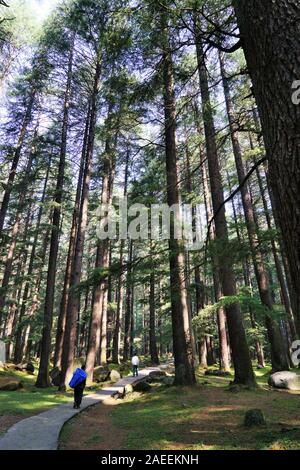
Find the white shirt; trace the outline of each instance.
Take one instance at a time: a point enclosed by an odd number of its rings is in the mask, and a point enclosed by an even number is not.
[[[132,365],[135,366],[139,366],[139,360],[138,356],[133,356],[132,359]]]

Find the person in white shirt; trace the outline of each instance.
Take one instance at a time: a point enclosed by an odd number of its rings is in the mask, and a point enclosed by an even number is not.
[[[138,375],[139,359],[137,355],[135,353],[133,357],[132,356],[132,361],[133,377],[137,377]]]

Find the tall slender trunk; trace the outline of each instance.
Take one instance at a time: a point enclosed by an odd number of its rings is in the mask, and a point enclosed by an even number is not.
[[[175,364],[175,383],[178,385],[193,385],[195,381],[192,341],[191,335],[187,293],[185,282],[185,259],[183,241],[175,239],[174,226],[171,229],[169,245],[170,278],[171,300],[172,328],[173,332],[173,349]],[[163,85],[165,120],[166,169],[167,177],[167,200],[170,208],[175,204],[179,207],[180,199],[178,184],[177,161],[176,128],[176,110],[172,56],[170,48],[168,22],[166,13],[163,9],[161,13],[162,43]]]
[[[186,187],[188,203],[192,197],[193,188],[193,184],[190,163],[190,155],[188,138],[187,133],[185,128],[185,149],[186,179]],[[194,364],[196,368],[199,365],[199,361],[197,353],[195,334],[192,323],[193,315],[191,296],[189,299],[189,319],[190,323],[191,339],[193,352]],[[193,244],[198,242],[197,234],[196,217],[196,209],[194,204],[192,204],[192,222]],[[190,274],[190,267],[189,252],[186,252],[186,259],[185,264],[186,287],[189,291]],[[197,298],[200,289],[196,289],[196,304],[200,302]],[[198,267],[197,275],[200,277],[200,271]],[[197,268],[195,267],[195,277]]]
[[[248,256],[243,260],[242,266],[243,270],[243,275],[245,284],[249,289],[252,297],[252,285],[250,273],[249,259]],[[244,239],[239,228],[238,221],[238,217],[240,217],[239,211],[237,210],[234,198],[232,198],[232,206],[233,214],[237,236],[240,245],[244,244]],[[265,367],[264,355],[263,347],[259,339],[255,339],[255,348],[257,360],[260,366]],[[251,325],[254,330],[257,326],[256,320],[256,316],[252,306],[249,304],[249,312]],[[230,181],[230,177],[227,171],[227,179],[230,193],[232,193],[232,187]]]
[[[254,212],[248,185],[247,183],[242,184],[247,176],[244,167],[241,147],[240,146],[234,113],[233,105],[230,94],[229,84],[226,74],[223,54],[219,54],[221,72],[228,119],[229,123],[232,144],[239,184],[241,185],[241,193],[244,212],[255,272],[258,287],[261,301],[267,310],[265,321],[271,349],[272,369],[275,371],[288,370],[289,366],[286,359],[285,350],[280,332],[279,327],[273,317],[273,307],[274,305],[270,289],[270,284],[268,274],[263,262],[263,255],[260,249],[260,245],[255,222]]]
[[[52,229],[49,254],[48,267],[44,308],[43,328],[42,333],[40,363],[36,385],[38,388],[44,388],[50,386],[49,373],[49,364],[51,349],[51,337],[53,318],[54,296],[56,273],[57,259],[59,244],[59,238],[61,215],[61,209],[64,185],[67,142],[69,122],[69,108],[71,96],[73,69],[74,41],[70,50],[69,56],[67,78],[64,100],[62,128],[60,151],[60,158],[56,186],[55,191],[53,216],[52,221]]]
[[[20,132],[17,144],[14,153],[12,163],[10,170],[1,206],[0,213],[0,235],[1,235],[3,228],[8,207],[15,177],[21,154],[27,130],[31,120],[33,107],[35,102],[36,95],[37,91],[33,88],[32,90],[21,127]]]
[[[110,241],[107,239],[99,241],[96,259],[96,268],[102,267],[104,273],[98,284],[95,288],[94,293],[91,324],[86,365],[90,383],[93,378],[93,371],[98,349],[100,353],[99,359],[101,364],[105,364],[107,360],[107,304],[108,274],[104,272],[109,268],[109,253]],[[111,201],[113,188],[115,165],[115,151],[118,135],[118,131],[115,130],[115,135],[111,136],[112,103],[110,103],[107,118],[107,123],[108,135],[106,139],[105,150],[103,157],[104,164],[101,199],[101,205],[109,205]]]
[[[220,365],[220,369],[226,371],[230,371],[229,351],[229,347],[227,338],[226,319],[225,309],[222,307],[217,310],[217,321],[219,341],[220,349],[219,347]],[[201,146],[199,148],[202,181],[204,200],[206,218],[207,226],[213,216],[213,213],[209,188],[209,182],[207,166]],[[215,301],[219,301],[223,294],[220,279],[220,274],[217,261],[213,259],[213,280],[215,297]],[[196,104],[195,109],[195,114],[197,129],[200,136],[202,132],[200,125],[200,120],[198,107]],[[214,223],[211,232],[210,230],[209,236],[210,240],[214,240],[216,236]],[[203,347],[203,351],[207,351],[207,347]]]
[[[156,336],[156,312],[155,289],[155,272],[154,265],[152,262],[152,266],[150,276],[150,282],[149,305],[149,341],[151,361],[152,365],[158,365],[159,363]]]
[[[28,198],[28,193],[24,189],[20,196],[17,212],[14,224],[12,229],[11,236],[11,240],[6,259],[4,271],[1,288],[0,303],[0,326],[2,320],[3,310],[5,305],[10,279],[12,273],[13,267],[14,256],[17,244],[17,238],[19,234],[20,230],[22,226],[22,214],[26,205],[26,198]],[[27,163],[23,180],[23,182],[27,182],[31,175],[32,165],[34,157],[34,152],[30,152]]]
[[[204,124],[209,172],[213,207],[215,218],[216,239],[224,244],[224,253],[221,259],[218,255],[218,264],[223,294],[226,296],[235,296],[237,292],[231,257],[225,253],[228,252],[228,231],[225,212],[223,187],[215,137],[215,131],[212,108],[210,100],[210,94],[203,48],[198,31],[197,21],[195,19],[195,35],[196,41],[199,76],[201,93]],[[240,307],[238,303],[234,303],[226,307],[226,313],[233,361],[235,372],[234,383],[246,384],[251,386],[255,384],[255,379],[253,371]]]
[[[42,195],[40,202],[40,206],[38,214],[36,223],[34,240],[32,246],[27,274],[28,280],[25,285],[20,313],[20,321],[24,318],[26,313],[27,303],[29,297],[30,291],[30,279],[33,273],[34,269],[34,265],[36,257],[36,252],[38,240],[40,233],[40,227],[42,216],[44,209],[43,205],[45,201],[50,168],[51,162],[50,158],[47,168],[47,172],[45,178]],[[14,356],[15,363],[19,363],[21,361],[22,349],[22,338],[23,330],[22,328],[18,328],[15,335],[15,358]]]
[[[272,237],[271,244],[272,252],[275,264],[276,272],[280,287],[281,293],[281,299],[285,309],[291,332],[294,341],[297,337],[297,333],[291,304],[288,291],[280,258],[277,245],[274,239]],[[267,224],[269,230],[273,229],[272,228],[272,223],[266,198],[260,171],[258,167],[256,170],[256,174],[260,192],[262,198],[264,211]]]
[[[79,171],[73,216],[70,236],[68,253],[62,297],[60,305],[56,335],[54,359],[54,366],[61,368],[62,352],[63,348],[65,327],[71,279],[72,273],[74,269],[73,265],[75,249],[76,245],[77,233],[79,225],[80,211],[80,207],[82,192],[82,184],[86,161],[88,135],[90,124],[90,106],[89,104],[86,120],[85,130],[82,151],[80,167]]]
[[[124,287],[124,282],[125,278],[123,270],[124,254],[125,243],[123,238],[120,243],[120,252],[119,261],[121,270],[118,277],[117,296],[117,307],[115,325],[114,333],[113,338],[113,344],[112,359],[113,363],[119,363],[119,358],[121,338],[122,312],[123,313]],[[129,165],[130,151],[128,146],[126,154],[125,170],[124,181],[124,198],[128,197],[127,196],[127,191],[129,171]]]
[[[131,300],[133,293],[133,281],[132,277],[133,269],[132,271],[133,251],[133,243],[131,239],[129,242],[128,265],[127,269],[126,290],[125,310],[124,327],[124,336],[123,359],[124,362],[128,361],[130,353],[130,348],[131,338],[130,334],[131,316],[131,307],[132,303]]]
[[[86,158],[83,178],[81,199],[79,216],[78,221],[78,228],[76,236],[76,241],[74,253],[74,258],[72,262],[72,272],[70,282],[70,287],[67,306],[65,330],[63,346],[62,360],[61,389],[65,387],[72,372],[74,356],[76,348],[77,330],[77,324],[80,306],[80,294],[77,289],[81,279],[84,248],[85,235],[88,222],[88,208],[93,156],[94,150],[95,130],[97,115],[97,101],[99,89],[99,85],[101,70],[101,63],[98,59],[96,66],[94,81],[93,93],[91,98],[90,121],[89,135],[87,141]]]

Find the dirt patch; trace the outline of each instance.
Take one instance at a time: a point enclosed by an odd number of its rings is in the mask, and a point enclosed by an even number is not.
[[[102,403],[89,408],[66,424],[61,434],[59,450],[115,450],[122,449],[126,435],[125,431],[112,424],[111,414],[113,407],[117,406],[119,402],[111,398],[106,400]]]
[[[18,422],[24,419],[24,416],[20,415],[3,415],[1,416],[0,417],[0,436],[4,434],[9,428]]]

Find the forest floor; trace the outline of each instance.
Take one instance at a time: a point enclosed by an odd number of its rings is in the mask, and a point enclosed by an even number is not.
[[[16,380],[21,380],[23,384],[23,388],[15,391],[0,391],[0,435],[5,433],[11,426],[21,420],[42,412],[60,404],[68,402],[72,396],[72,392],[63,393],[57,392],[57,388],[52,387],[44,389],[39,389],[34,386],[36,379],[36,375],[31,375],[24,372],[13,371],[5,372],[0,371],[0,379],[2,378]]]
[[[22,381],[23,387],[15,391],[0,391],[0,436],[4,434],[11,426],[24,419],[48,410],[58,405],[70,402],[73,397],[72,389],[64,393],[58,391],[57,387],[52,387],[41,389],[34,386],[37,378],[36,374],[28,374],[25,372],[10,370],[12,371],[0,371],[0,379],[8,379]],[[86,391],[94,392],[111,383],[107,381],[100,384],[95,384]]]
[[[123,400],[109,400],[85,411],[65,425],[61,434],[60,450],[123,450],[127,449],[140,450],[236,450],[244,449],[255,450],[285,450],[300,449],[300,409],[299,402],[300,394],[270,390],[267,385],[269,368],[257,372],[259,388],[255,390],[230,391],[228,385],[231,378],[204,377],[203,373],[199,374],[197,387],[176,387],[154,386],[151,392],[144,394],[133,393]],[[244,416],[247,409],[262,409],[267,422],[266,426],[251,428],[244,428]]]

